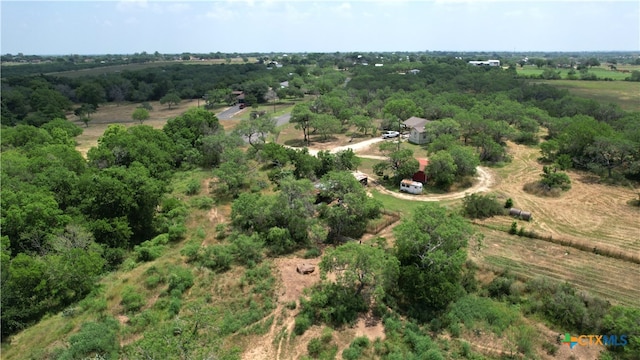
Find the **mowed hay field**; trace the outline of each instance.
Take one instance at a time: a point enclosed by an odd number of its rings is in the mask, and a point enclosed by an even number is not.
[[[508,148],[514,160],[502,168],[494,169],[498,179],[494,189],[503,200],[511,196],[515,207],[532,212],[532,222],[518,221],[518,227],[534,231],[540,235],[583,245],[587,248],[640,259],[640,209],[629,205],[629,200],[637,199],[639,190],[625,187],[601,185],[594,182],[594,176],[587,173],[572,171],[568,173],[572,181],[572,189],[558,197],[542,197],[526,193],[523,189],[524,184],[538,180],[543,166],[536,161],[540,154],[538,148],[530,147],[509,143]],[[509,267],[524,276],[533,277],[543,275],[566,280],[584,289],[589,289],[613,301],[630,304],[640,305],[640,264],[611,258],[588,251],[582,251],[571,247],[558,245],[548,241],[510,235],[505,232],[478,226],[485,235],[486,248],[481,254],[480,261],[490,266]],[[477,222],[478,224],[495,228],[508,229],[514,220],[506,215]]]
[[[551,243],[547,241],[509,235],[504,232],[480,227],[475,227],[484,234],[484,248],[479,252],[475,253],[471,252],[469,257],[484,268],[498,272],[507,270],[521,279],[530,279],[542,276],[562,283],[567,282],[573,285],[578,289],[600,297],[609,301],[614,304],[640,307],[640,265],[595,254]]]

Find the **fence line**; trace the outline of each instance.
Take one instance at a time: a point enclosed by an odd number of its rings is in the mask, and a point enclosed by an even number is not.
[[[525,231],[523,235],[518,235],[521,236],[541,240],[587,252],[591,252],[595,254],[634,263],[640,264],[640,255],[631,254],[620,249],[611,247],[604,244],[595,244],[584,241],[553,237],[552,235],[544,236],[533,231]],[[519,234],[509,234],[509,232],[503,229],[475,222],[472,223],[482,227],[505,232],[511,236],[515,236]]]

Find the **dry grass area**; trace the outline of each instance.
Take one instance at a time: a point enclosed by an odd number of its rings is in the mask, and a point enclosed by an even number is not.
[[[524,184],[538,180],[543,166],[536,161],[539,156],[539,149],[510,143],[509,152],[513,157],[513,161],[500,169],[494,169],[498,176],[498,183],[494,186],[494,190],[505,197],[511,197],[516,208],[532,212],[533,220],[528,223],[522,223],[526,230],[532,230],[544,236],[566,239],[571,241],[591,244],[595,247],[606,248],[615,251],[640,253],[640,208],[629,206],[628,201],[637,198],[638,190],[619,186],[612,186],[595,183],[592,175],[584,172],[572,171],[568,172],[572,182],[572,188],[558,197],[543,197],[530,194],[523,190]],[[513,220],[507,217],[495,217],[484,222],[488,224],[508,227]]]
[[[599,296],[615,303],[640,307],[640,265],[611,258],[551,243],[547,241],[509,235],[500,231],[477,227],[477,229],[485,235],[483,251],[469,256],[475,261],[490,269],[499,270],[506,269],[521,278],[533,278],[539,276],[544,276],[562,282],[568,281],[579,289]]]
[[[85,156],[89,149],[97,145],[97,140],[104,132],[109,124],[121,124],[127,127],[141,124],[131,119],[131,114],[140,105],[137,103],[117,104],[109,104],[101,105],[96,113],[92,114],[91,119],[87,127],[72,113],[67,114],[67,118],[77,125],[83,128],[83,133],[76,138],[77,144],[77,149]],[[169,119],[179,116],[190,108],[198,106],[198,102],[193,100],[191,101],[186,100],[182,102],[177,106],[168,109],[167,105],[161,105],[158,101],[150,102],[154,110],[150,111],[150,118],[144,122],[144,125],[148,125],[160,130]],[[232,129],[238,121],[232,120],[221,120],[220,122],[226,131]],[[199,106],[203,106],[202,102]],[[217,112],[220,110],[213,110]]]
[[[526,193],[522,188],[524,184],[538,179],[542,166],[537,161],[538,149],[510,143],[508,148],[514,160],[502,168],[494,170],[498,175],[494,190],[505,198],[510,196],[514,201],[514,207],[533,212],[532,222],[518,221],[518,225],[541,235],[583,244],[589,244],[596,248],[625,253],[634,256],[640,255],[640,209],[630,206],[627,202],[637,196],[637,190],[594,183],[592,176],[584,172],[570,171],[569,175],[572,181],[572,189],[557,198],[541,197]],[[580,289],[599,295],[615,303],[640,306],[640,265],[607,257],[542,240],[513,236],[501,231],[492,230],[485,227],[477,227],[485,236],[485,249],[474,259],[491,269],[509,268],[512,272],[524,278],[544,276],[561,281],[568,281]],[[507,229],[514,219],[507,217],[494,217],[477,223]]]

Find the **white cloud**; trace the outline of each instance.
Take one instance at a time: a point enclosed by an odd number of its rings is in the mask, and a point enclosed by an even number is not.
[[[223,21],[231,20],[235,18],[235,11],[231,10],[229,5],[221,3],[215,3],[210,10],[205,13],[205,17],[217,20],[225,20]]]
[[[118,11],[127,12],[135,10],[144,9],[148,8],[148,1],[146,0],[120,0],[116,5],[116,7]]]

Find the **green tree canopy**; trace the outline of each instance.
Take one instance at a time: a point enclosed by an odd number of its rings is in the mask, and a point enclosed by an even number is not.
[[[133,112],[131,116],[134,121],[139,121],[142,125],[145,120],[149,119],[150,115],[148,110],[142,107],[137,107]]]
[[[460,216],[448,213],[446,209],[435,203],[425,203],[416,209],[411,218],[403,220],[401,224],[394,228],[394,234],[396,238],[396,256],[400,262],[399,293],[400,302],[414,315],[422,319],[445,309],[448,304],[464,293],[460,281],[462,274],[462,269],[466,259],[466,246],[475,235],[470,225]]]
[[[323,277],[326,277],[327,273],[334,273],[336,277],[336,282],[353,293],[355,297],[363,296],[368,304],[370,299],[374,302],[380,302],[388,292],[395,288],[399,272],[399,262],[397,258],[383,249],[377,247],[351,242],[326,251],[319,265]]]

